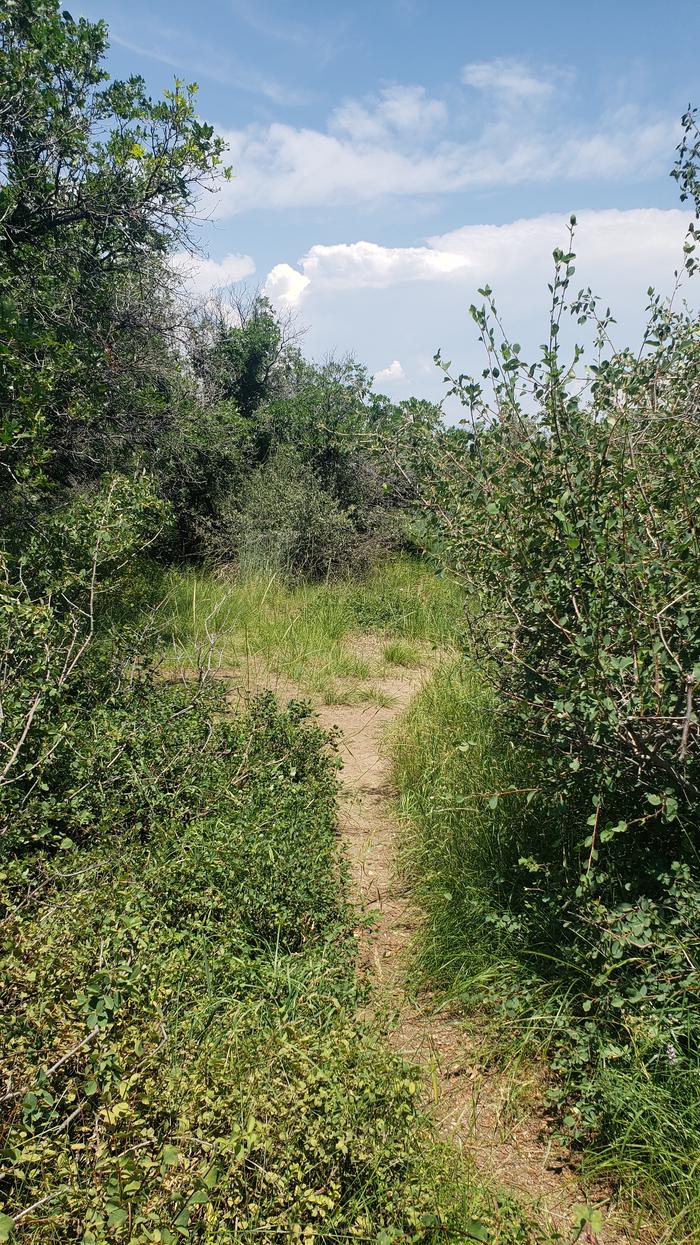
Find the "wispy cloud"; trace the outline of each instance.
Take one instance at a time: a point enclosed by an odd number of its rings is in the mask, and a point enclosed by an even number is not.
[[[282,106],[295,106],[308,102],[309,97],[307,93],[251,70],[213,48],[193,40],[189,32],[162,30],[147,42],[136,42],[110,30],[110,41],[134,53],[167,65],[186,75],[187,79],[200,78],[264,97],[274,104]]]
[[[364,101],[349,99],[335,109],[330,118],[330,129],[347,135],[358,142],[378,142],[386,140],[392,134],[398,137],[409,137],[412,144],[444,126],[449,118],[444,100],[430,97],[423,86],[394,84],[382,88],[377,97]]]
[[[322,23],[310,24],[298,20],[290,21],[269,5],[264,4],[259,0],[229,0],[235,17],[264,38],[302,49],[308,55],[312,53],[321,64],[327,64],[337,53],[342,45],[343,37],[349,25],[348,18],[343,15],[334,15]]]
[[[420,5],[419,0],[394,0],[394,9],[396,14],[399,19],[405,22],[414,22],[420,13]]]
[[[638,179],[663,170],[677,141],[677,121],[628,108],[605,116],[588,128],[577,127],[553,113],[504,115],[495,123],[482,124],[471,136],[458,142],[446,136],[436,141],[431,131],[444,115],[438,101],[432,101],[417,88],[392,88],[394,96],[382,95],[379,101],[348,101],[331,115],[326,131],[277,123],[225,133],[236,178],[221,193],[217,214],[225,216],[253,209],[277,209],[380,201],[385,197],[445,195],[467,190],[567,181]],[[412,110],[417,122],[414,128],[407,122]],[[421,135],[421,117],[427,124]]]
[[[533,71],[523,62],[514,58],[497,58],[487,61],[473,62],[466,64],[462,71],[462,80],[464,84],[487,93],[507,97],[513,101],[541,101],[550,97],[554,89],[552,78]]]

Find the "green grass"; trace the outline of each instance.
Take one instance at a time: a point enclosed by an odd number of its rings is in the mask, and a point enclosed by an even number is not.
[[[440,648],[450,649],[458,642],[464,628],[464,600],[462,591],[455,581],[437,574],[429,565],[409,557],[401,557],[375,567],[365,578],[338,586],[337,591],[342,594],[352,615],[355,626],[375,631],[388,637],[427,643]]]
[[[408,668],[414,668],[421,664],[421,655],[415,646],[401,640],[394,640],[384,645],[382,652],[383,659],[388,664]]]
[[[378,567],[361,580],[291,585],[275,574],[217,574],[188,569],[173,571],[165,579],[165,598],[159,614],[159,629],[165,646],[177,663],[191,666],[212,664],[236,671],[243,680],[255,678],[255,665],[286,678],[305,692],[333,703],[338,696],[337,681],[370,679],[376,672],[370,660],[353,652],[352,641],[358,634],[372,631],[388,640],[384,658],[402,665],[412,664],[417,656],[411,641],[449,647],[458,634],[462,619],[461,601],[456,586],[412,559],[400,558]],[[374,703],[377,693],[367,686],[364,698]],[[351,691],[358,703],[364,693],[359,685]]]
[[[369,706],[373,705],[382,708],[393,707],[396,699],[379,687],[370,684],[347,687],[335,687],[329,690],[324,699],[325,705],[365,705]]]
[[[403,843],[402,859],[427,918],[414,967],[423,979],[466,995],[493,972],[503,973],[503,963],[494,960],[495,936],[483,898],[484,882],[502,863],[503,835],[493,834],[494,810],[487,805],[492,793],[524,785],[505,766],[494,741],[492,697],[475,671],[461,659],[442,664],[413,702],[393,733],[391,746],[403,820],[408,828]],[[495,812],[505,828],[510,822],[518,796],[511,799]]]
[[[620,1186],[633,1222],[636,1214],[655,1222],[655,1239],[667,1245],[700,1241],[700,1068],[691,1054],[669,1073],[649,1059],[647,1050],[655,1045],[651,1027],[664,1019],[651,1012],[606,1047],[604,1040],[588,1064],[586,1015],[581,1015],[578,980],[567,980],[561,944],[548,946],[552,973],[541,973],[528,949],[530,910],[537,914],[538,873],[532,874],[533,905],[510,902],[521,857],[528,856],[557,813],[536,798],[528,804],[527,790],[535,781],[520,750],[504,745],[491,690],[464,659],[443,664],[416,698],[394,732],[391,744],[404,828],[402,862],[425,916],[413,964],[416,983],[434,986],[463,1005],[466,1025],[472,1015],[491,1058],[506,1066],[516,1087],[524,1066],[536,1058],[545,1072],[553,1058],[568,1078],[574,1066],[576,1091],[596,1108],[596,1133],[587,1135],[580,1155],[586,1179],[602,1178]],[[693,1051],[698,1025],[697,1008],[687,1007],[688,1050]],[[540,942],[538,964],[547,959],[547,945]]]

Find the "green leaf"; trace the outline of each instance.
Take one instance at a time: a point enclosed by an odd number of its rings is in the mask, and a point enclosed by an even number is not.
[[[483,1242],[489,1242],[491,1239],[491,1233],[487,1227],[480,1221],[472,1219],[467,1222],[465,1230],[468,1239]]]
[[[0,1242],[7,1242],[10,1238],[14,1230],[14,1219],[4,1213],[0,1213]]]
[[[220,1178],[220,1172],[218,1168],[212,1166],[205,1176],[203,1182],[207,1189],[212,1190]]]

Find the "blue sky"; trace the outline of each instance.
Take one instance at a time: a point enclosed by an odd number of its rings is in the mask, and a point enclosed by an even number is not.
[[[583,284],[593,284],[616,310],[621,336],[638,332],[647,285],[670,286],[687,219],[668,174],[679,132],[678,119],[691,99],[700,102],[698,59],[700,4],[589,0],[576,6],[544,0],[478,4],[450,0],[354,0],[338,5],[316,0],[227,0],[196,5],[179,0],[84,0],[74,11],[107,19],[111,34],[110,69],[117,77],[139,71],[156,94],[177,75],[200,84],[200,112],[228,136],[235,178],[220,194],[207,202],[201,245],[209,258],[186,268],[197,293],[239,277],[265,286],[280,308],[292,309],[307,328],[306,350],[316,356],[353,350],[379,375],[378,386],[397,396],[439,394],[441,382],[430,361],[438,345],[464,368],[480,364],[465,313],[478,285],[488,280],[497,290],[514,334],[526,345],[543,339],[549,257],[571,211],[579,213],[579,273]]]

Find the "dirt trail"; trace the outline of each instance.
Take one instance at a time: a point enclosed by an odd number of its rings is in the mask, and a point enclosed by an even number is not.
[[[381,662],[381,644],[368,636],[353,647],[382,674],[372,679],[372,686],[390,703],[385,707],[374,704],[317,706],[321,724],[341,730],[339,745],[343,764],[340,827],[349,857],[354,891],[362,909],[375,915],[372,929],[361,931],[361,964],[372,974],[374,1007],[394,1015],[388,1038],[405,1057],[423,1067],[428,1105],[443,1135],[452,1139],[485,1174],[507,1189],[539,1203],[545,1215],[566,1240],[572,1240],[573,1207],[593,1203],[608,1215],[604,1190],[584,1191],[564,1159],[547,1142],[543,1118],[532,1105],[537,1086],[520,1086],[519,1108],[514,1107],[512,1088],[505,1077],[484,1072],[478,1053],[478,1039],[468,1035],[463,1020],[446,1010],[438,1010],[427,992],[411,999],[404,983],[405,957],[421,919],[396,868],[398,832],[390,765],[384,739],[429,675],[435,660],[428,658],[420,669],[386,671]],[[615,1245],[640,1239],[615,1222],[612,1214],[601,1235],[580,1238],[598,1245]],[[287,694],[289,685],[278,684],[278,693]]]

